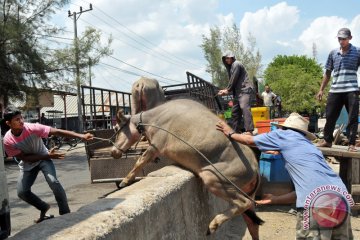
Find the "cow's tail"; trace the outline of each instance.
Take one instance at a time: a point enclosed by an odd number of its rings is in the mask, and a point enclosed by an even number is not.
[[[259,218],[255,212],[256,211],[254,211],[250,209],[247,210],[243,213],[246,214],[254,223],[258,225],[261,225],[265,222],[260,218]]]
[[[260,225],[261,225],[265,222],[260,218],[259,218],[255,212],[255,211],[249,209],[244,212],[255,224]],[[249,193],[250,196],[254,195],[260,185],[260,175],[258,172],[257,177],[257,179],[255,188]]]

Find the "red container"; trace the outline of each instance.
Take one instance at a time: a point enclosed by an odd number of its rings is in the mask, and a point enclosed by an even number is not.
[[[285,118],[276,118],[274,119],[264,120],[258,121],[256,122],[255,127],[257,128],[258,132],[258,134],[270,132],[271,130],[271,123],[275,123],[280,124],[285,123],[283,122],[287,119]]]

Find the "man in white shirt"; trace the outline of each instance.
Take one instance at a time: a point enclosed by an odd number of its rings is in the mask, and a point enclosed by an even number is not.
[[[261,94],[261,98],[262,98],[264,102],[264,106],[269,107],[270,113],[270,118],[272,119],[274,116],[274,106],[273,102],[277,96],[277,95],[272,92],[269,86],[270,85],[266,85],[265,87],[265,91]]]

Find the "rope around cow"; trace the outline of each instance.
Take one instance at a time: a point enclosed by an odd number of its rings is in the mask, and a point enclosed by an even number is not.
[[[153,127],[166,132],[182,142],[194,150],[210,164],[216,171],[217,172],[229,183],[240,193],[257,205],[256,201],[253,199],[246,193],[242,190],[233,182],[218,170],[210,160],[201,152],[196,148],[175,134],[168,130],[158,126],[150,124],[145,124],[140,121],[137,125],[137,129],[142,136],[144,131],[144,126],[148,126]],[[126,151],[121,149],[117,144],[113,141],[112,140],[129,121],[130,119],[117,130],[115,132],[110,138],[105,138],[93,137],[93,139],[95,139],[108,142],[123,153],[127,152]],[[71,148],[66,151],[74,150],[80,148],[80,147],[76,148]],[[141,138],[141,136],[135,146],[135,149]],[[98,143],[99,142],[95,142],[95,143],[88,144],[88,146]]]
[[[179,140],[185,144],[190,147],[194,150],[210,164],[216,171],[217,172],[227,181],[240,193],[242,194],[251,201],[257,205],[256,201],[253,199],[246,193],[242,190],[233,182],[223,174],[222,174],[220,170],[218,170],[212,162],[201,152],[196,148],[178,136],[170,131],[161,127],[155,125],[142,123],[141,121],[137,124],[137,128],[139,132],[141,133],[141,131],[139,131],[139,129],[143,127],[140,126],[148,126],[156,128],[166,132]]]

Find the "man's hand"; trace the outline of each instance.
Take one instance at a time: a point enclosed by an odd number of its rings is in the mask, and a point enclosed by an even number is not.
[[[263,205],[267,205],[274,204],[274,197],[277,197],[271,194],[263,194],[263,198],[260,200],[258,200],[254,201],[258,204]]]
[[[317,94],[316,97],[317,100],[320,101],[322,100],[323,92],[321,89]]]
[[[92,140],[94,136],[92,135],[94,134],[88,133],[84,134],[83,134],[81,138],[83,140],[87,141]]]
[[[272,150],[268,150],[270,151],[266,151],[263,153],[275,155],[279,155],[280,153],[281,152],[274,150],[276,151]]]
[[[55,152],[55,148],[53,148],[49,150],[48,153],[49,157],[52,159],[64,159],[65,155],[64,153],[57,153]]]
[[[227,89],[223,89],[224,90],[220,90],[218,93],[219,96],[228,95],[228,90]]]
[[[216,125],[216,129],[222,132],[223,132],[227,137],[229,133],[234,132],[232,128],[227,124],[223,121],[219,121]]]

